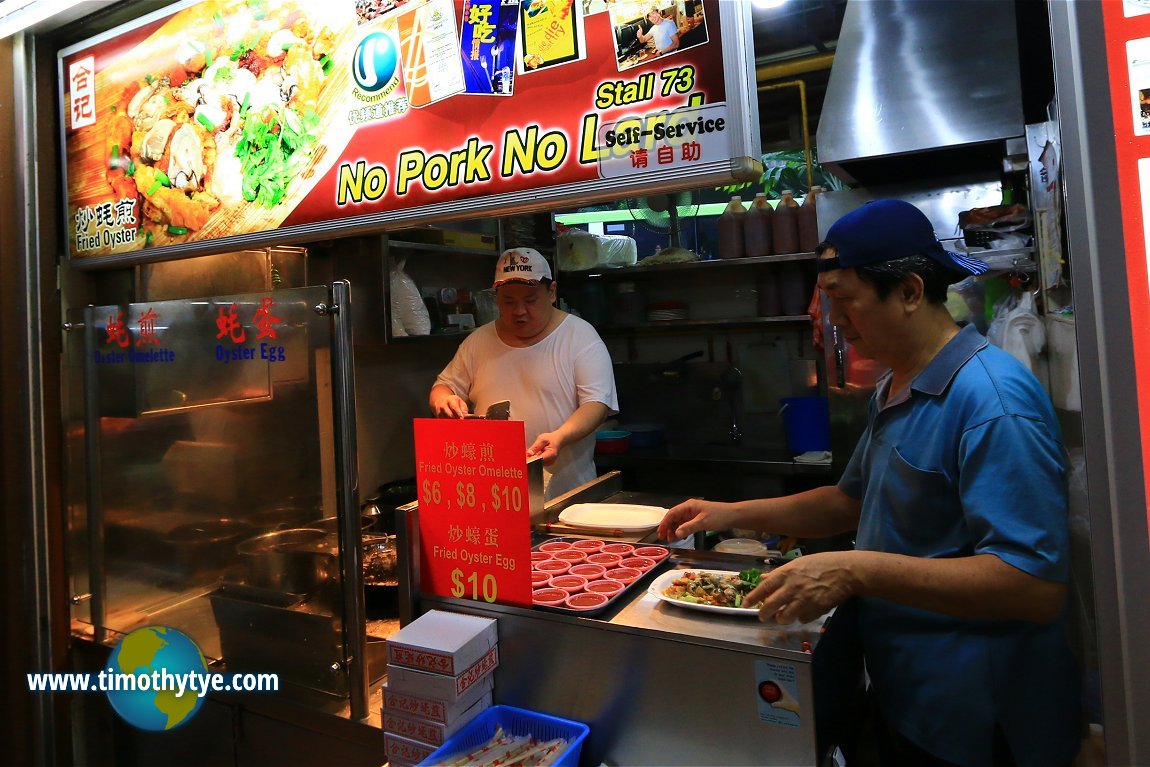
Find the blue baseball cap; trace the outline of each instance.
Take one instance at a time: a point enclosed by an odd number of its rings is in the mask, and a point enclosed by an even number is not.
[[[989,268],[985,261],[944,249],[935,236],[933,226],[927,217],[914,205],[898,199],[885,199],[871,202],[841,217],[829,229],[824,241],[835,248],[835,257],[816,259],[816,270],[822,272],[842,268],[859,267],[916,255],[925,256],[955,271],[969,275],[985,274]]]

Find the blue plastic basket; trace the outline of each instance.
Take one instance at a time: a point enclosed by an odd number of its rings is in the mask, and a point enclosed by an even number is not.
[[[530,735],[538,740],[545,741],[562,738],[568,741],[568,746],[556,762],[557,767],[575,767],[578,763],[582,744],[589,732],[589,727],[583,723],[503,705],[496,705],[490,707],[456,733],[420,763],[417,767],[435,767],[448,758],[479,747],[493,738],[499,726],[513,735],[521,737]]]

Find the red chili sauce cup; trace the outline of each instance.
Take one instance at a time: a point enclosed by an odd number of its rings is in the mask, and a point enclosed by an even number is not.
[[[536,548],[540,551],[547,552],[554,552],[569,549],[571,545],[570,542],[561,540],[551,540],[541,544]]]
[[[569,594],[577,593],[583,591],[588,580],[582,576],[566,574],[552,577],[549,582],[550,587],[561,589]]]
[[[669,551],[665,547],[657,546],[643,546],[635,549],[633,555],[637,557],[643,557],[655,560],[657,562],[669,555]]]
[[[532,596],[532,601],[536,604],[548,606],[562,606],[569,595],[567,592],[561,589],[548,587],[534,590]]]
[[[572,565],[569,571],[570,574],[584,577],[593,580],[601,579],[606,571],[606,566],[600,564],[586,563]]]
[[[615,554],[621,556],[631,556],[635,548],[631,544],[625,543],[607,543],[603,545],[602,550],[604,553]]]
[[[531,580],[533,588],[541,588],[547,585],[550,579],[555,576],[543,571],[533,570],[531,573]]]
[[[617,580],[611,580],[603,579],[601,580],[589,581],[585,587],[585,592],[601,593],[609,598],[619,593],[625,588],[625,584]]]
[[[552,558],[574,564],[586,561],[587,555],[585,552],[574,549],[565,550],[550,552]]]
[[[620,567],[611,569],[606,572],[604,578],[608,580],[614,580],[626,584],[630,584],[639,578],[643,574],[640,570],[629,567]]]
[[[604,542],[597,539],[580,539],[571,542],[570,548],[590,554],[600,551],[604,546]]]
[[[594,554],[588,555],[586,561],[590,563],[599,564],[603,565],[608,568],[618,566],[622,558],[620,555],[613,553],[601,552]]]
[[[620,566],[634,568],[644,571],[648,570],[656,565],[656,560],[644,557],[633,556],[624,558],[620,561]]]
[[[570,595],[564,602],[564,606],[573,610],[590,610],[598,608],[606,604],[609,598],[605,594],[590,592],[583,592]]]
[[[538,571],[545,572],[552,576],[566,573],[570,568],[570,563],[565,561],[553,559],[549,559],[539,562],[533,563],[533,568]]]

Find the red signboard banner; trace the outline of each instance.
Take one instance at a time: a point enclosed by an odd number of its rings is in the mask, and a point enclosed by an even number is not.
[[[1144,476],[1147,484],[1146,497],[1150,498],[1150,387],[1142,382],[1150,381],[1150,340],[1145,329],[1150,328],[1150,286],[1147,263],[1150,217],[1150,7],[1137,2],[1102,2],[1109,75],[1109,84],[1113,113],[1118,179],[1117,199],[1121,207],[1136,376],[1139,382],[1138,393]],[[1150,500],[1146,516],[1150,523]]]
[[[415,419],[414,424],[420,542],[421,590],[437,595],[526,606],[531,606],[530,515],[524,427],[522,421],[502,421],[443,419]]]
[[[557,201],[617,198],[642,191],[711,184],[755,173],[759,149],[745,4],[702,0],[628,0],[418,0],[394,3],[297,0],[206,0],[182,4],[59,52],[69,254],[78,260],[162,248],[172,256],[291,238],[301,241],[334,232],[395,228],[400,222],[449,218],[482,211],[543,209]]]

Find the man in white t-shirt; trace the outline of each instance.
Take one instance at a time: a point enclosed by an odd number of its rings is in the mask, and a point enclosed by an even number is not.
[[[658,8],[652,7],[646,16],[651,25],[646,33],[640,30],[637,34],[638,39],[645,44],[653,40],[656,55],[665,54],[677,48],[679,43],[678,29],[674,21],[664,18]]]
[[[594,478],[594,432],[607,416],[617,412],[618,404],[610,355],[592,325],[555,307],[556,289],[548,262],[533,248],[515,248],[503,252],[497,264],[494,285],[499,314],[495,321],[477,328],[461,345],[430,391],[429,404],[436,417],[464,417],[471,405],[478,414],[497,401],[511,400],[511,419],[524,420],[529,457],[542,456],[547,499],[554,498]]]

